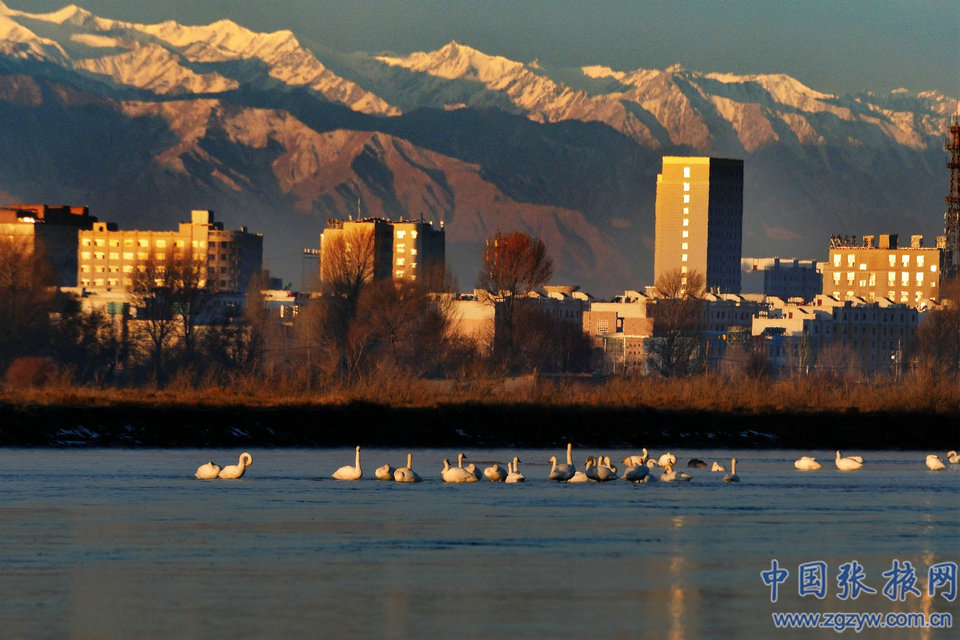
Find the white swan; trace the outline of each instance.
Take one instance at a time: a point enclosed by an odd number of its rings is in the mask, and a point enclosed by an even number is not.
[[[484,469],[483,473],[486,478],[493,482],[504,482],[506,478],[507,474],[500,466],[498,463],[494,463],[494,464]]]
[[[388,464],[384,464],[375,470],[375,476],[378,480],[385,481],[394,481],[394,475],[396,470]]]
[[[592,480],[598,480],[598,473],[597,458],[593,456],[588,456],[585,460],[584,472],[587,477]]]
[[[947,454],[947,458],[948,462],[952,464],[956,464],[960,463],[960,455],[955,451],[949,451]]]
[[[407,463],[405,467],[399,468],[394,471],[394,478],[395,482],[404,483],[421,482],[422,478],[412,469],[412,453],[408,453],[407,459]]]
[[[675,472],[671,463],[667,463],[669,464],[663,465],[665,470],[663,474],[661,475],[660,480],[665,482],[680,481],[691,481],[692,476],[684,472]]]
[[[711,468],[711,472],[725,472],[726,470],[724,466],[716,461],[714,461]]]
[[[794,464],[795,468],[799,470],[818,470],[822,468],[822,465],[814,458],[806,456],[803,456],[796,460]]]
[[[513,459],[512,463],[508,463],[508,474],[505,483],[516,483],[525,482],[525,476],[519,472],[518,466],[520,461],[516,455]]]
[[[728,483],[735,483],[741,481],[736,471],[736,466],[737,462],[736,458],[731,458],[731,472],[723,477],[723,482]]]
[[[211,461],[207,463],[199,466],[195,474],[195,477],[201,479],[212,479],[217,478],[222,468]]]
[[[856,470],[862,468],[863,464],[862,458],[858,456],[842,457],[841,451],[837,450],[836,453],[835,463],[837,468],[842,471]]]
[[[645,455],[630,455],[623,459],[621,463],[625,465],[625,467],[642,465],[645,461]]]
[[[617,471],[610,463],[609,457],[603,457],[601,464],[598,465],[597,470],[597,480],[601,482],[606,482],[614,480],[618,478]]]
[[[623,480],[637,482],[643,482],[649,474],[649,469],[646,465],[641,463],[642,464],[631,464],[626,467],[621,477]],[[627,465],[629,458],[624,460],[624,464]]]
[[[464,468],[467,471],[474,476],[476,480],[480,480],[483,476],[481,471],[477,468],[475,464],[471,462],[468,466]]]
[[[946,468],[942,460],[936,454],[931,454],[926,456],[926,466],[931,470],[943,470]]]
[[[669,464],[670,465],[676,465],[677,459],[675,455],[669,452],[668,452],[660,456],[658,460],[658,464],[663,467],[665,467]]]
[[[568,481],[573,477],[575,472],[571,467],[571,465],[558,465],[557,460],[555,456],[551,456],[548,461],[551,463],[551,470],[548,476],[548,479],[560,482]]]
[[[463,483],[476,482],[477,478],[465,469],[461,467],[451,467],[449,461],[446,457],[443,461],[444,465],[441,474],[445,483]]]
[[[360,446],[356,446],[355,466],[346,465],[341,467],[334,472],[332,476],[335,479],[343,481],[355,481],[362,478],[362,471],[360,459]]]
[[[218,477],[228,479],[236,479],[243,476],[246,466],[252,465],[252,456],[247,452],[245,452],[240,455],[239,460],[237,465],[232,465],[224,466],[219,472]]]

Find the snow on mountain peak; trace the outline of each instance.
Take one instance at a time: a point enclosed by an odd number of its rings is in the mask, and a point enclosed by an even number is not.
[[[463,78],[476,79],[482,82],[489,82],[522,72],[525,68],[522,63],[513,61],[501,56],[491,56],[471,47],[452,41],[433,52],[415,52],[404,58],[400,57],[378,56],[376,59],[387,64],[429,74],[438,77],[449,79]]]
[[[581,67],[581,70],[584,75],[591,78],[612,78],[621,81],[626,77],[626,73],[618,71],[615,71],[609,67],[600,65],[591,65]]]

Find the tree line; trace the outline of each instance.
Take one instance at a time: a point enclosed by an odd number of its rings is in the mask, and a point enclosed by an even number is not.
[[[455,331],[456,282],[448,271],[436,269],[415,280],[374,279],[374,234],[359,227],[338,235],[324,247],[320,292],[289,319],[268,308],[262,292],[265,280],[254,277],[241,305],[225,308],[206,283],[205,263],[188,252],[152,256],[133,273],[128,309],[119,304],[89,311],[53,286],[53,269],[30,237],[0,236],[0,371],[7,386],[58,381],[109,386],[162,387],[177,379],[182,385],[209,386],[288,384],[305,390],[397,380],[438,379],[461,384],[518,374],[595,372],[602,357],[580,325],[549,316],[530,294],[542,288],[553,274],[553,263],[542,241],[525,233],[496,234],[485,243],[476,283],[480,302],[496,306],[496,332],[480,341]],[[648,309],[654,320],[654,339],[649,344],[646,374],[664,378],[682,378],[708,373],[701,332],[703,279],[701,274],[661,274],[655,285],[659,300]],[[944,296],[955,301],[925,314],[914,343],[906,346],[904,361],[940,376],[958,376],[960,332],[957,279],[944,285]],[[737,361],[733,374],[755,379],[773,375],[762,349],[747,335],[726,345]],[[850,373],[849,354],[828,350],[820,355],[824,365],[835,359],[841,366],[822,368],[835,376]]]

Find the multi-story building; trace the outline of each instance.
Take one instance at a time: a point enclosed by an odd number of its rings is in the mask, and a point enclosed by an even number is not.
[[[239,230],[224,230],[222,223],[214,221],[213,212],[208,210],[193,210],[190,223],[180,223],[177,231],[119,230],[106,223],[94,223],[91,229],[80,231],[77,267],[77,286],[94,291],[114,290],[129,291],[133,284],[133,273],[152,259],[160,263],[174,255],[188,257],[198,261],[205,276],[198,284],[214,292],[244,292],[253,277],[262,270],[262,234],[249,233],[244,226]]]
[[[646,357],[646,342],[653,334],[653,318],[647,316],[648,295],[640,292],[628,290],[610,302],[592,302],[588,310],[583,312],[583,330],[604,353],[605,369],[618,372],[633,368],[644,368]]]
[[[678,269],[682,275],[694,271],[704,275],[707,291],[739,294],[742,238],[743,192],[743,161],[734,159],[664,156],[661,173],[657,176],[654,271],[655,278]]]
[[[370,244],[360,250],[368,253],[365,259],[370,263],[366,268],[371,279],[388,279],[426,282],[428,286],[439,288],[445,271],[445,233],[443,228],[434,229],[431,222],[405,220],[395,221],[378,218],[346,221],[330,218],[320,239],[321,261],[321,276],[332,273],[331,262],[344,259],[344,255],[338,255],[341,249],[333,249],[339,242],[344,241],[342,251],[348,251],[349,244]]]
[[[897,234],[864,237],[858,246],[855,236],[835,236],[831,238],[829,258],[823,267],[823,294],[837,298],[860,297],[870,301],[885,299],[922,308],[930,301],[939,299],[940,274],[942,249],[923,246],[923,237],[919,235],[911,236],[910,247],[899,247]]]
[[[752,335],[763,337],[767,343],[767,357],[781,370],[792,369],[806,373],[820,361],[820,366],[839,367],[871,373],[894,370],[903,363],[903,355],[915,338],[919,320],[918,310],[912,306],[892,302],[885,298],[870,302],[861,298],[839,300],[832,296],[820,295],[809,305],[780,303],[758,313],[752,324]],[[824,363],[821,357],[830,346],[835,349],[837,357],[831,363]]]
[[[784,299],[799,298],[808,302],[823,293],[823,283],[822,264],[815,260],[785,259],[774,257],[770,258],[745,258],[741,261],[743,292],[759,293]]]
[[[78,245],[78,232],[83,229],[91,229],[97,218],[89,215],[88,207],[81,206],[54,206],[42,204],[11,204],[0,207],[0,235],[27,237],[32,244],[34,251],[42,250],[53,265],[56,285],[62,287],[71,287],[76,285]]]

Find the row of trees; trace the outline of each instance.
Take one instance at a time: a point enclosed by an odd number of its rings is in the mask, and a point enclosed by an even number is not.
[[[76,381],[163,385],[174,375],[224,385],[241,376],[260,380],[294,376],[308,386],[361,382],[378,372],[413,378],[438,377],[454,379],[535,371],[592,371],[599,356],[579,326],[547,316],[529,295],[550,280],[554,265],[542,241],[523,233],[497,234],[486,243],[476,285],[482,301],[497,307],[496,331],[489,341],[476,342],[453,331],[455,282],[448,272],[427,273],[417,281],[374,280],[374,235],[358,227],[324,245],[323,294],[312,299],[295,319],[282,321],[266,307],[260,280],[252,282],[242,309],[224,309],[206,286],[205,263],[188,253],[149,259],[134,274],[130,301],[136,309],[135,322],[120,308],[82,312],[78,304],[52,288],[52,270],[29,238],[0,236],[0,373],[19,359],[34,358],[36,375],[48,375],[51,370],[69,371]],[[705,371],[701,338],[703,275],[674,273],[662,275],[655,284],[660,299],[648,309],[654,319],[655,337],[649,348],[649,369],[667,377],[688,376]],[[911,361],[946,375],[956,375],[960,357],[958,311],[957,305],[925,313]],[[764,353],[747,337],[727,347],[738,355],[737,370],[758,378],[771,373]],[[30,367],[19,366],[7,378],[30,379]],[[820,353],[821,360],[844,360],[844,353]],[[960,300],[955,279],[943,292]]]

